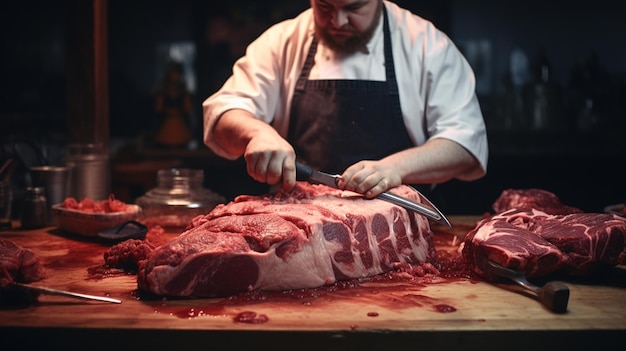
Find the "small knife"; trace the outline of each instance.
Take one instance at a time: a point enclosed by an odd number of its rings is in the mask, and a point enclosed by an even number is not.
[[[114,303],[119,304],[122,302],[121,300],[105,297],[72,292],[44,287],[25,284],[14,282],[13,284],[18,287],[42,294],[54,295],[65,296],[75,298],[98,301]]]
[[[445,225],[451,228],[451,225],[447,218],[422,194],[415,189],[428,206],[394,194],[390,192],[384,192],[378,195],[377,198],[416,212],[421,214],[437,222]],[[308,166],[298,162],[296,162],[296,179],[302,181],[307,181],[314,184],[323,184],[338,189],[337,182],[340,177],[340,175],[331,174],[315,170]]]

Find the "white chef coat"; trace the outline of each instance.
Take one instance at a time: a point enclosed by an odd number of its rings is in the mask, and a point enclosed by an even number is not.
[[[433,138],[445,138],[460,144],[476,157],[485,171],[487,167],[488,153],[486,129],[475,91],[475,78],[471,67],[450,39],[430,22],[390,2],[384,1],[388,13],[394,59],[402,112],[406,128],[415,145],[420,145]],[[292,95],[314,35],[314,21],[312,9],[307,9],[295,18],[283,21],[272,26],[249,45],[244,56],[235,63],[232,75],[219,90],[203,102],[204,129],[204,141],[217,155],[234,160],[238,155],[230,154],[215,143],[211,136],[213,127],[219,116],[230,109],[242,109],[248,111],[258,118],[272,124],[282,137],[287,138]],[[385,81],[382,17],[377,28],[367,47],[367,51],[344,57],[332,51],[320,41],[315,57],[315,63],[308,79],[352,79]]]

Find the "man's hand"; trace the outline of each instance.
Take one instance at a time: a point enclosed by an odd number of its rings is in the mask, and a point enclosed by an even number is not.
[[[244,158],[246,162],[248,174],[257,181],[273,185],[281,183],[282,188],[287,191],[291,190],[295,185],[296,180],[295,167],[295,152],[292,146],[272,129],[265,131],[259,132],[251,139],[246,147],[244,154]]]
[[[365,195],[366,198],[373,198],[385,191],[402,184],[402,178],[395,168],[386,164],[381,161],[360,161],[349,167],[345,170],[338,182],[338,186],[342,189],[357,192]]]
[[[212,136],[219,145],[230,154],[244,157],[248,173],[254,180],[271,185],[280,185],[286,191],[292,190],[296,183],[295,166],[295,152],[292,146],[270,125],[263,121],[256,119],[250,112],[240,109],[231,109],[222,114],[213,129]]]
[[[477,159],[463,147],[455,142],[444,138],[437,138],[428,141],[422,145],[403,150],[377,161],[359,161],[345,170],[337,184],[340,188],[357,192],[363,194],[368,198],[373,198],[383,192],[402,184],[439,184],[454,178],[462,180],[471,180],[479,178],[485,173]]]

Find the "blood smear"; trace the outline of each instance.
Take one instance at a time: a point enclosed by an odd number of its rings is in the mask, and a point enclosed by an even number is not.
[[[457,309],[449,305],[443,304],[438,304],[434,306],[437,312],[446,313],[456,312],[457,310]]]
[[[250,311],[245,311],[236,315],[233,319],[235,322],[242,323],[256,324],[265,323],[269,321],[269,319],[266,315],[262,314],[257,314],[256,312]]]

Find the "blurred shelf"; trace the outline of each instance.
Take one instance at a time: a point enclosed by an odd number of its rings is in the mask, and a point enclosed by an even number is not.
[[[554,157],[561,156],[610,156],[623,157],[623,139],[626,131],[622,129],[617,129],[612,131],[592,131],[586,132],[574,131],[488,131],[490,155],[495,157],[504,156]]]

